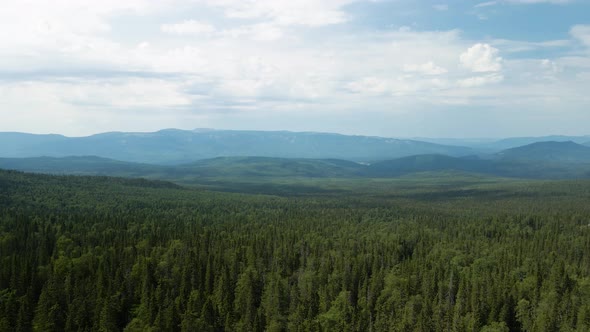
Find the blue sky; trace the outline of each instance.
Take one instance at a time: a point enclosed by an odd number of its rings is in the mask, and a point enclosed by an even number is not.
[[[107,131],[151,131],[172,127],[184,129],[201,128],[268,130],[318,131],[397,137],[497,137],[557,134],[579,135],[590,134],[590,1],[576,0],[419,1],[397,0],[112,0],[94,1],[54,0],[26,0],[3,5],[0,17],[0,131],[18,131],[78,136]]]

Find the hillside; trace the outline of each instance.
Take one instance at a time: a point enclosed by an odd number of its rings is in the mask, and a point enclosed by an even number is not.
[[[156,179],[163,179],[181,182],[193,182],[200,179],[209,178],[249,178],[316,177],[354,177],[363,175],[364,165],[349,161],[332,159],[295,159],[260,157],[222,157],[197,161],[193,163],[171,166],[152,165],[126,162],[91,156],[84,157],[66,157],[62,158],[48,157],[26,158],[0,158],[0,169],[5,169],[39,173],[56,174],[89,175],[103,175],[125,177],[142,177]]]
[[[394,177],[410,173],[440,171],[451,170],[478,173],[494,173],[494,166],[492,162],[484,160],[465,158],[459,158],[442,155],[418,155],[375,163],[369,166],[366,171],[368,175],[379,177]]]
[[[203,130],[189,131],[170,129],[151,133],[124,133],[118,132],[106,133],[85,137],[67,137],[56,135],[38,135],[14,133],[0,133],[0,157],[18,158],[43,156],[58,157],[91,155],[124,161],[157,164],[180,164],[205,159],[227,156],[255,156],[283,158],[340,159],[368,162],[378,160],[393,159],[418,154],[442,154],[454,156],[468,155],[474,153],[470,148],[441,145],[417,141],[375,137],[306,132],[286,132]]]
[[[571,141],[563,142],[558,142],[553,141],[549,142],[543,142],[535,143],[520,147],[505,150],[495,155],[495,157],[500,160],[521,161],[533,162],[534,161],[566,163],[583,163],[590,162],[590,147],[578,144]]]

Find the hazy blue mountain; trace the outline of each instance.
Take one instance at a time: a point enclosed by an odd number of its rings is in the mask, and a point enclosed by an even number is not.
[[[560,142],[564,142],[571,141],[576,143],[590,146],[590,136],[575,136],[553,135],[552,136],[530,137],[517,137],[501,139],[483,138],[435,138],[417,137],[412,139],[425,142],[442,145],[467,147],[472,149],[474,153],[482,157],[491,157],[491,155],[504,150],[527,145],[535,143],[551,141]]]
[[[40,149],[46,151],[46,155],[56,154],[57,150],[53,147],[59,147],[65,145],[69,138],[59,135],[39,135],[22,133],[8,132],[0,133],[0,157],[36,157],[44,154],[39,154]]]
[[[419,154],[442,154],[454,156],[461,156],[475,153],[470,148],[442,145],[418,141],[364,136],[351,136],[336,134],[305,132],[285,132],[205,130],[201,129],[192,131],[170,129],[151,133],[129,133],[115,132],[99,134],[86,137],[66,137],[58,135],[38,135],[14,133],[0,133],[0,157],[34,157],[43,156],[58,157],[91,155],[124,161],[157,164],[177,164],[224,156],[255,156],[287,158],[342,159],[366,162],[370,161],[390,159]]]
[[[581,163],[590,162],[590,147],[575,143],[571,141],[561,142],[543,142],[535,143],[515,148],[505,150],[497,154],[496,153],[496,158],[503,160],[519,161],[536,162],[534,161],[567,163]]]
[[[476,149],[484,149],[500,151],[502,150],[509,149],[541,142],[566,142],[570,141],[576,143],[581,144],[590,140],[590,136],[574,136],[552,135],[554,136],[530,137],[522,137],[508,138],[492,142],[489,142],[477,145],[468,145]]]

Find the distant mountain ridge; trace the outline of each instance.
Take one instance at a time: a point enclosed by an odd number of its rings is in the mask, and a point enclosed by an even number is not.
[[[18,133],[0,133],[0,157],[16,158],[46,156],[53,157],[80,156],[90,155],[123,161],[156,164],[178,164],[219,157],[252,156],[286,158],[340,159],[368,162],[397,158],[419,154],[443,154],[453,156],[461,156],[475,153],[472,149],[465,147],[449,146],[417,141],[367,136],[351,136],[336,134],[307,132],[263,131],[196,130],[192,131],[169,129],[151,133],[134,133],[112,132],[83,137],[67,137],[59,135],[38,135]]]

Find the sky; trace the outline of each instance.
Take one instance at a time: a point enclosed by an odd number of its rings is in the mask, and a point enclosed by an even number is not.
[[[166,128],[192,129],[197,128],[310,131],[394,137],[493,137],[590,134],[590,0],[499,0],[493,1],[339,0],[0,0],[0,130],[81,136],[110,131],[154,131]]]

